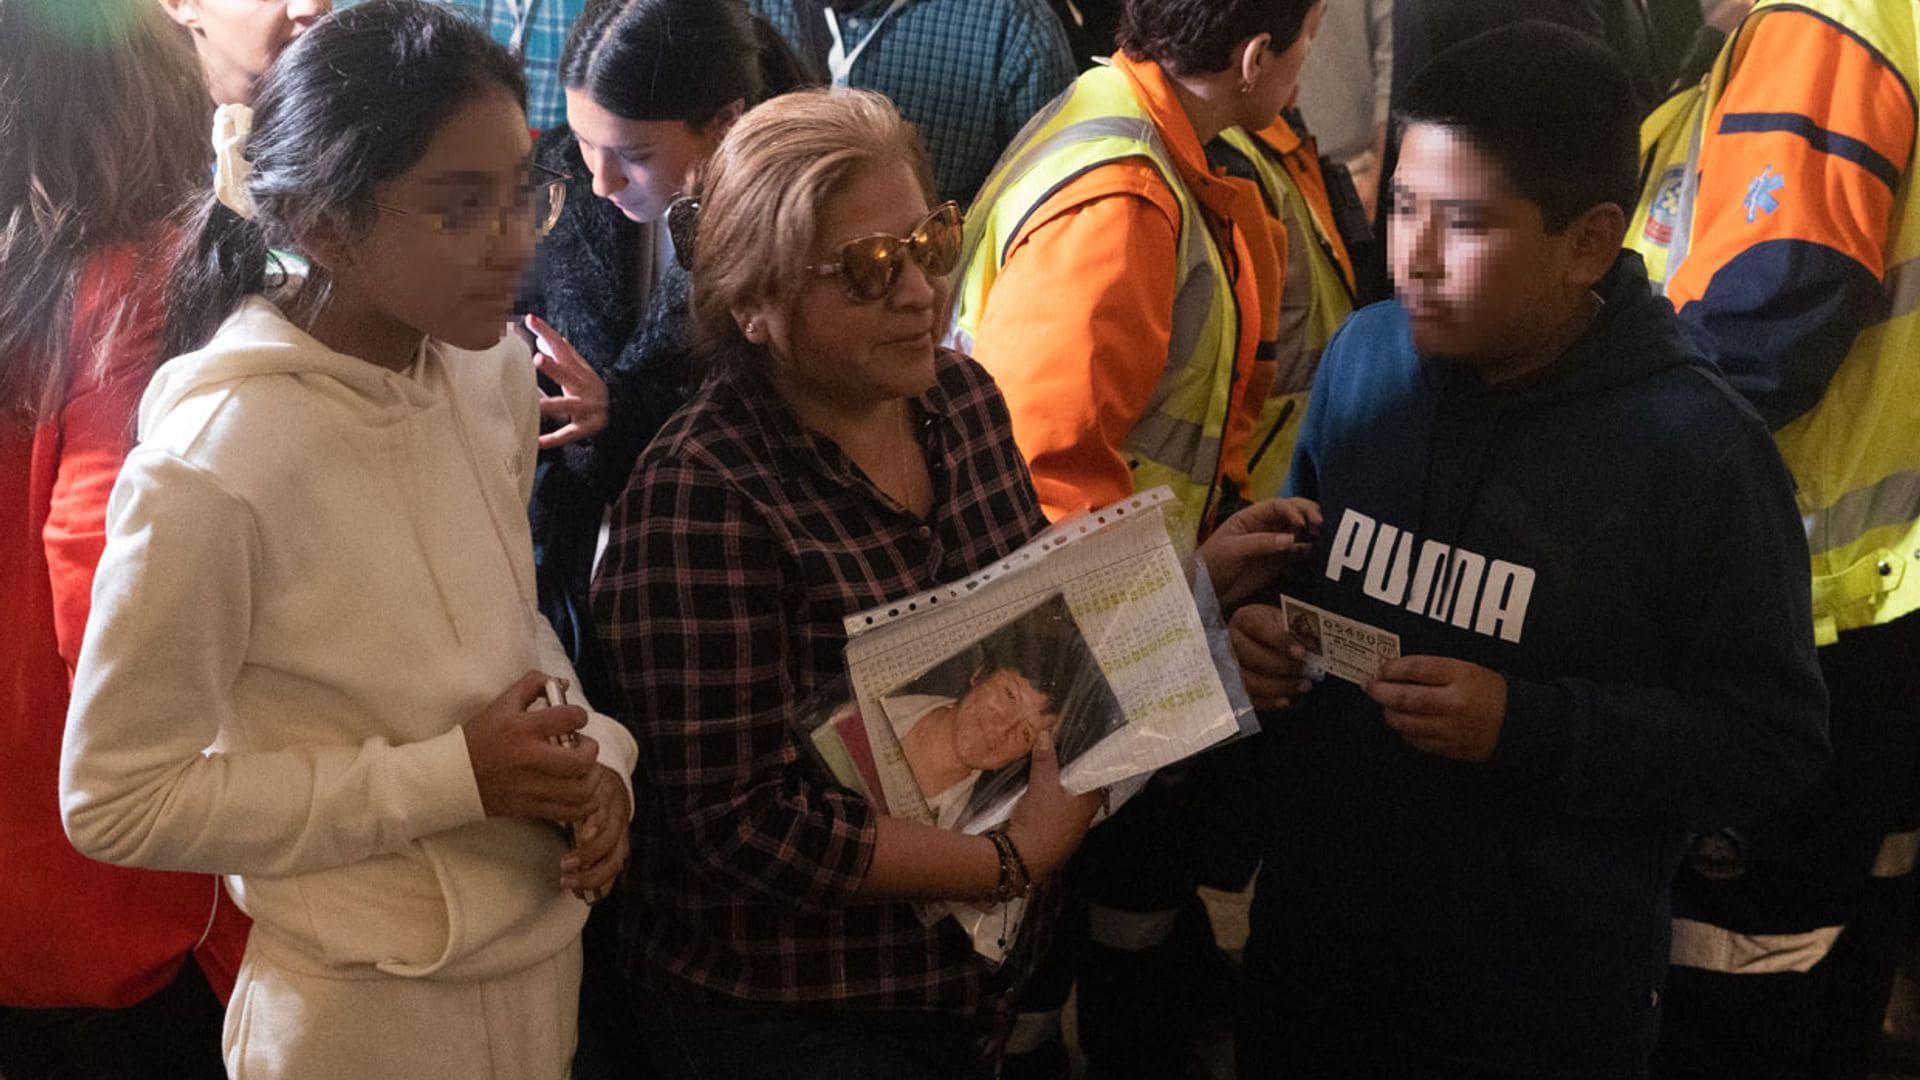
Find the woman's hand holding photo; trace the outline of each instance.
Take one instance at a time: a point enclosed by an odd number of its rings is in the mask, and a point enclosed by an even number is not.
[[[1084,838],[1102,804],[1105,795],[1098,790],[1075,796],[1067,792],[1060,782],[1060,768],[1051,730],[1038,732],[1029,759],[1029,781],[1027,791],[1015,805],[1006,829],[1034,881],[1044,881],[1072,855]]]

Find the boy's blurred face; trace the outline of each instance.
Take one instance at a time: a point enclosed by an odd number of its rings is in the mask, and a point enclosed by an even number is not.
[[[1414,123],[1405,132],[1389,198],[1389,262],[1399,300],[1408,312],[1415,346],[1424,355],[1467,363],[1494,380],[1507,365],[1524,364],[1560,330],[1587,290],[1569,281],[1572,259],[1571,233],[1551,234],[1546,230],[1540,208],[1513,190],[1501,167],[1457,130],[1435,124]]]

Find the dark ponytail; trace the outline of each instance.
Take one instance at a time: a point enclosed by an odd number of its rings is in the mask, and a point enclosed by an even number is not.
[[[814,80],[807,68],[769,25],[749,15],[741,0],[591,0],[575,24],[561,57],[560,76],[564,86],[585,92],[598,105],[619,117],[639,121],[680,121],[700,130],[736,100],[750,105]]]
[[[270,250],[264,230],[209,196],[189,222],[168,283],[166,324],[162,356],[173,357],[202,347],[246,296],[266,291]]]
[[[754,15],[753,29],[759,47],[758,64],[761,80],[761,100],[798,90],[827,85],[828,80],[823,64],[815,64],[804,58],[768,20]]]
[[[167,355],[200,349],[244,297],[294,280],[277,265],[274,249],[301,254],[301,239],[323,220],[350,237],[364,232],[375,220],[374,189],[411,170],[447,121],[482,95],[505,90],[524,105],[527,83],[515,59],[463,16],[426,0],[369,0],[324,19],[289,46],[256,87],[251,130],[242,153],[252,167],[246,187],[257,213],[245,220],[207,193],[201,195],[168,288]],[[325,268],[312,263],[298,279],[298,293],[278,298],[310,313],[323,301],[328,283]]]

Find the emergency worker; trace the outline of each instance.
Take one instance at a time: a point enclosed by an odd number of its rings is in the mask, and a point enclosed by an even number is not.
[[[1796,483],[1812,564],[1813,617],[1831,703],[1832,762],[1817,787],[1763,821],[1734,823],[1697,837],[1676,886],[1673,958],[1657,1071],[1664,1076],[1861,1076],[1887,1001],[1920,832],[1920,503],[1920,206],[1913,187],[1916,120],[1913,88],[1920,79],[1920,7],[1901,0],[1762,0],[1737,29],[1704,82],[1671,100],[1644,125],[1648,180],[1630,235],[1686,324],[1716,355],[1727,377],[1769,423]]]
[[[1370,237],[1368,217],[1345,166],[1322,157],[1298,110],[1290,107],[1255,134],[1232,128],[1208,147],[1209,160],[1229,173],[1258,181],[1269,213],[1286,232],[1285,260],[1272,388],[1255,426],[1255,440],[1249,454],[1250,489],[1256,499],[1278,494],[1286,478],[1318,359],[1330,338],[1356,306],[1356,288],[1350,244]]]
[[[1015,435],[1047,514],[1055,519],[1165,484],[1177,495],[1168,520],[1176,544],[1190,550],[1233,509],[1257,494],[1249,471],[1273,381],[1288,237],[1255,182],[1214,168],[1203,149],[1231,128],[1265,132],[1291,99],[1324,8],[1318,0],[1127,0],[1112,63],[1092,69],[1032,120],[995,167],[970,213],[951,340],[991,371],[1008,402]],[[1191,1063],[1178,1019],[1223,979],[1194,955],[1211,942],[1192,890],[1203,866],[1246,880],[1235,851],[1198,852],[1187,819],[1198,783],[1157,782],[1090,840],[1077,872],[1089,906],[1087,947],[1078,960],[1080,1042],[1103,1076],[1176,1076]],[[1010,1047],[1010,1067],[1053,1039],[1055,1004],[1030,993]],[[1286,453],[1269,451],[1282,474]]]
[[[1273,379],[1270,352],[1277,329],[1282,237],[1271,231],[1257,185],[1216,173],[1202,148],[1228,128],[1265,129],[1291,97],[1322,7],[1318,0],[1128,0],[1113,63],[1085,73],[1028,125],[996,166],[970,213],[952,339],[992,371],[1012,410],[1014,431],[1050,518],[1166,484],[1179,498],[1171,523],[1177,543],[1190,550],[1226,503],[1243,498],[1255,419]]]

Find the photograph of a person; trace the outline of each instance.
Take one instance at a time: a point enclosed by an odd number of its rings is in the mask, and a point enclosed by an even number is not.
[[[976,831],[1002,819],[1027,782],[1029,753],[1042,732],[1050,732],[1063,768],[1124,723],[1121,707],[1061,594],[1056,593],[1019,617],[959,651],[882,698],[882,704],[916,782],[940,827]]]
[[[1288,625],[1289,631],[1296,641],[1310,654],[1324,655],[1324,649],[1320,615],[1316,612],[1308,609],[1287,605]]]

